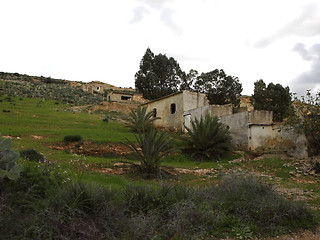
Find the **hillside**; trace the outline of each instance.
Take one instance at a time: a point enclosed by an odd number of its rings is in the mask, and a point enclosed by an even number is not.
[[[215,239],[213,238],[198,238],[198,233],[205,237],[207,232],[220,238],[229,236],[239,239],[252,239],[269,231],[269,235],[293,232],[300,229],[312,229],[309,216],[319,215],[320,194],[319,175],[303,170],[304,162],[278,153],[267,154],[238,149],[219,161],[195,161],[186,155],[179,153],[167,156],[162,160],[161,167],[170,170],[171,177],[167,179],[155,180],[142,179],[133,175],[128,169],[139,161],[133,158],[122,143],[126,139],[135,141],[134,135],[123,124],[112,120],[111,113],[99,110],[90,114],[84,111],[71,111],[69,105],[50,100],[40,101],[34,98],[21,98],[2,95],[0,99],[0,132],[4,138],[11,138],[14,150],[18,152],[33,149],[44,156],[43,162],[30,158],[19,159],[19,163],[24,166],[24,172],[20,180],[6,187],[10,190],[5,191],[0,186],[0,211],[3,218],[0,218],[0,235],[10,239],[55,239],[80,239],[186,239]],[[226,176],[259,176],[259,181],[269,183],[259,187],[254,180],[242,193],[238,191],[236,177],[228,188],[210,189],[219,192],[210,194],[201,190],[206,186],[217,186]],[[275,239],[311,239],[316,240],[318,235],[304,231],[303,238],[296,238],[297,234]],[[301,200],[311,207],[312,213],[306,212],[291,200]],[[81,141],[69,143],[64,141],[64,136],[78,135],[82,137]],[[285,214],[286,208],[293,216],[288,223],[279,221]],[[214,199],[225,192],[226,200]],[[116,218],[116,224],[108,229],[104,229]],[[252,197],[249,201],[245,198],[251,190]],[[263,191],[268,191],[271,197],[265,196]],[[279,206],[279,213],[271,212]],[[165,237],[155,238],[159,232]],[[299,217],[305,218],[302,222],[296,221]],[[103,121],[107,114],[109,121]],[[207,194],[200,198],[198,194]],[[254,201],[257,196],[263,197]],[[176,230],[180,234],[175,237]],[[163,189],[162,193],[155,190]],[[177,144],[177,138],[173,144]]]
[[[78,105],[98,104],[103,101],[103,96],[98,94],[93,94],[89,92],[83,90],[83,86],[85,83],[77,81],[72,81],[59,79],[55,79],[50,77],[36,76],[30,76],[25,74],[0,72],[0,93],[10,95],[8,96],[23,97],[38,98],[48,100],[56,100],[73,105],[80,106]],[[100,84],[104,84],[105,88],[109,88],[115,90],[119,90],[134,91],[134,89],[117,87],[106,83],[102,83]],[[92,81],[97,83],[101,82]]]

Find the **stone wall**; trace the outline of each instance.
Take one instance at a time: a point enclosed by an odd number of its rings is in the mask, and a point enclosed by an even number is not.
[[[273,113],[272,111],[260,110],[249,111],[249,118],[248,123],[253,124],[266,124],[268,125],[273,123]]]
[[[272,125],[249,125],[248,128],[248,149],[250,150],[254,150],[258,148],[266,145],[273,137],[273,132]]]
[[[269,111],[259,111],[255,110],[250,112],[246,111],[220,117],[220,121],[225,124],[229,131],[232,138],[233,144],[238,145],[244,145],[249,149],[253,150],[266,144],[270,139],[274,138],[274,134],[272,128],[272,123],[273,113]]]
[[[289,155],[299,159],[303,159],[307,157],[308,157],[308,152],[307,139],[305,135],[297,133],[294,129],[281,123],[278,123],[273,125],[273,139],[277,142],[281,144],[285,144]]]
[[[248,128],[249,112],[239,112],[241,113],[236,113],[231,115],[221,116],[220,119],[221,122],[226,125],[226,126],[229,130],[230,134],[232,138],[232,141],[234,145],[248,145]]]
[[[206,94],[199,93],[186,91],[184,91],[182,92],[183,96],[183,111],[187,111],[193,109],[209,105],[209,103],[207,99]]]
[[[228,104],[224,105],[209,105],[192,109],[184,112],[185,124],[186,127],[190,128],[191,126],[191,120],[194,121],[195,119],[199,119],[202,117],[206,117],[204,116],[209,115],[212,117],[219,117],[232,114],[232,104]]]

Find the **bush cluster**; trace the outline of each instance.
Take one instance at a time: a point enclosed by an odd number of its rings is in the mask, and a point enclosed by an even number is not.
[[[30,201],[32,189],[19,194],[19,198],[14,198],[11,193],[2,189],[0,193],[0,205],[3,214],[0,220],[0,231],[5,239],[209,239],[229,236],[241,239],[272,235],[305,228],[312,229],[317,223],[309,209],[302,203],[289,200],[277,194],[271,185],[263,183],[252,177],[229,177],[222,181],[220,185],[212,185],[200,190],[183,186],[164,184],[159,187],[149,186],[128,185],[124,190],[116,190],[82,182],[70,182],[62,186],[52,195],[43,199],[34,199]]]
[[[64,141],[67,143],[74,142],[78,142],[82,140],[82,136],[78,135],[67,135],[64,137]]]
[[[21,151],[20,152],[20,156],[25,159],[27,160],[39,162],[44,162],[45,158],[42,154],[38,152],[34,149],[26,149]]]

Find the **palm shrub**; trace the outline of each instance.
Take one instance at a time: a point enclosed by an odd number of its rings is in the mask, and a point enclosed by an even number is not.
[[[137,143],[137,145],[127,139],[126,145],[133,151],[133,155],[136,159],[140,160],[141,164],[136,166],[139,172],[147,178],[151,178],[159,174],[159,166],[161,158],[165,156],[174,151],[174,148],[171,147],[172,140],[169,137],[168,132],[162,132],[158,137],[156,128],[151,128],[147,131],[144,131],[135,136]]]
[[[154,111],[151,111],[147,112],[147,107],[143,107],[139,106],[138,108],[134,110],[132,109],[128,116],[126,125],[130,128],[131,128],[132,132],[144,133],[143,132],[143,131],[147,131],[154,126],[154,124],[153,126],[155,120],[160,119],[159,117],[153,117],[154,115]]]
[[[191,155],[191,157],[195,158],[199,160],[216,158],[220,159],[224,155],[230,150],[231,142],[231,137],[229,133],[227,128],[221,123],[217,117],[213,117],[213,118],[208,115],[206,115],[203,119],[202,115],[199,121],[199,119],[192,120],[191,123],[192,127],[190,128],[186,127],[187,132],[187,136],[183,136],[182,139],[185,143],[184,150]]]

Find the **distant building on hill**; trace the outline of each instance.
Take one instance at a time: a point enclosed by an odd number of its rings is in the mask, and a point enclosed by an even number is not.
[[[91,93],[104,94],[104,91],[107,90],[113,89],[117,89],[118,88],[112,85],[97,81],[91,81],[93,82],[86,83],[82,85],[83,92],[84,91],[86,91]]]
[[[105,83],[97,81],[92,81],[92,82],[84,84],[82,86],[83,91],[86,91],[95,94],[99,94],[104,96],[106,101],[112,102],[135,103],[142,103],[146,101],[142,96],[142,94],[138,94],[135,89],[129,88],[121,88]]]

